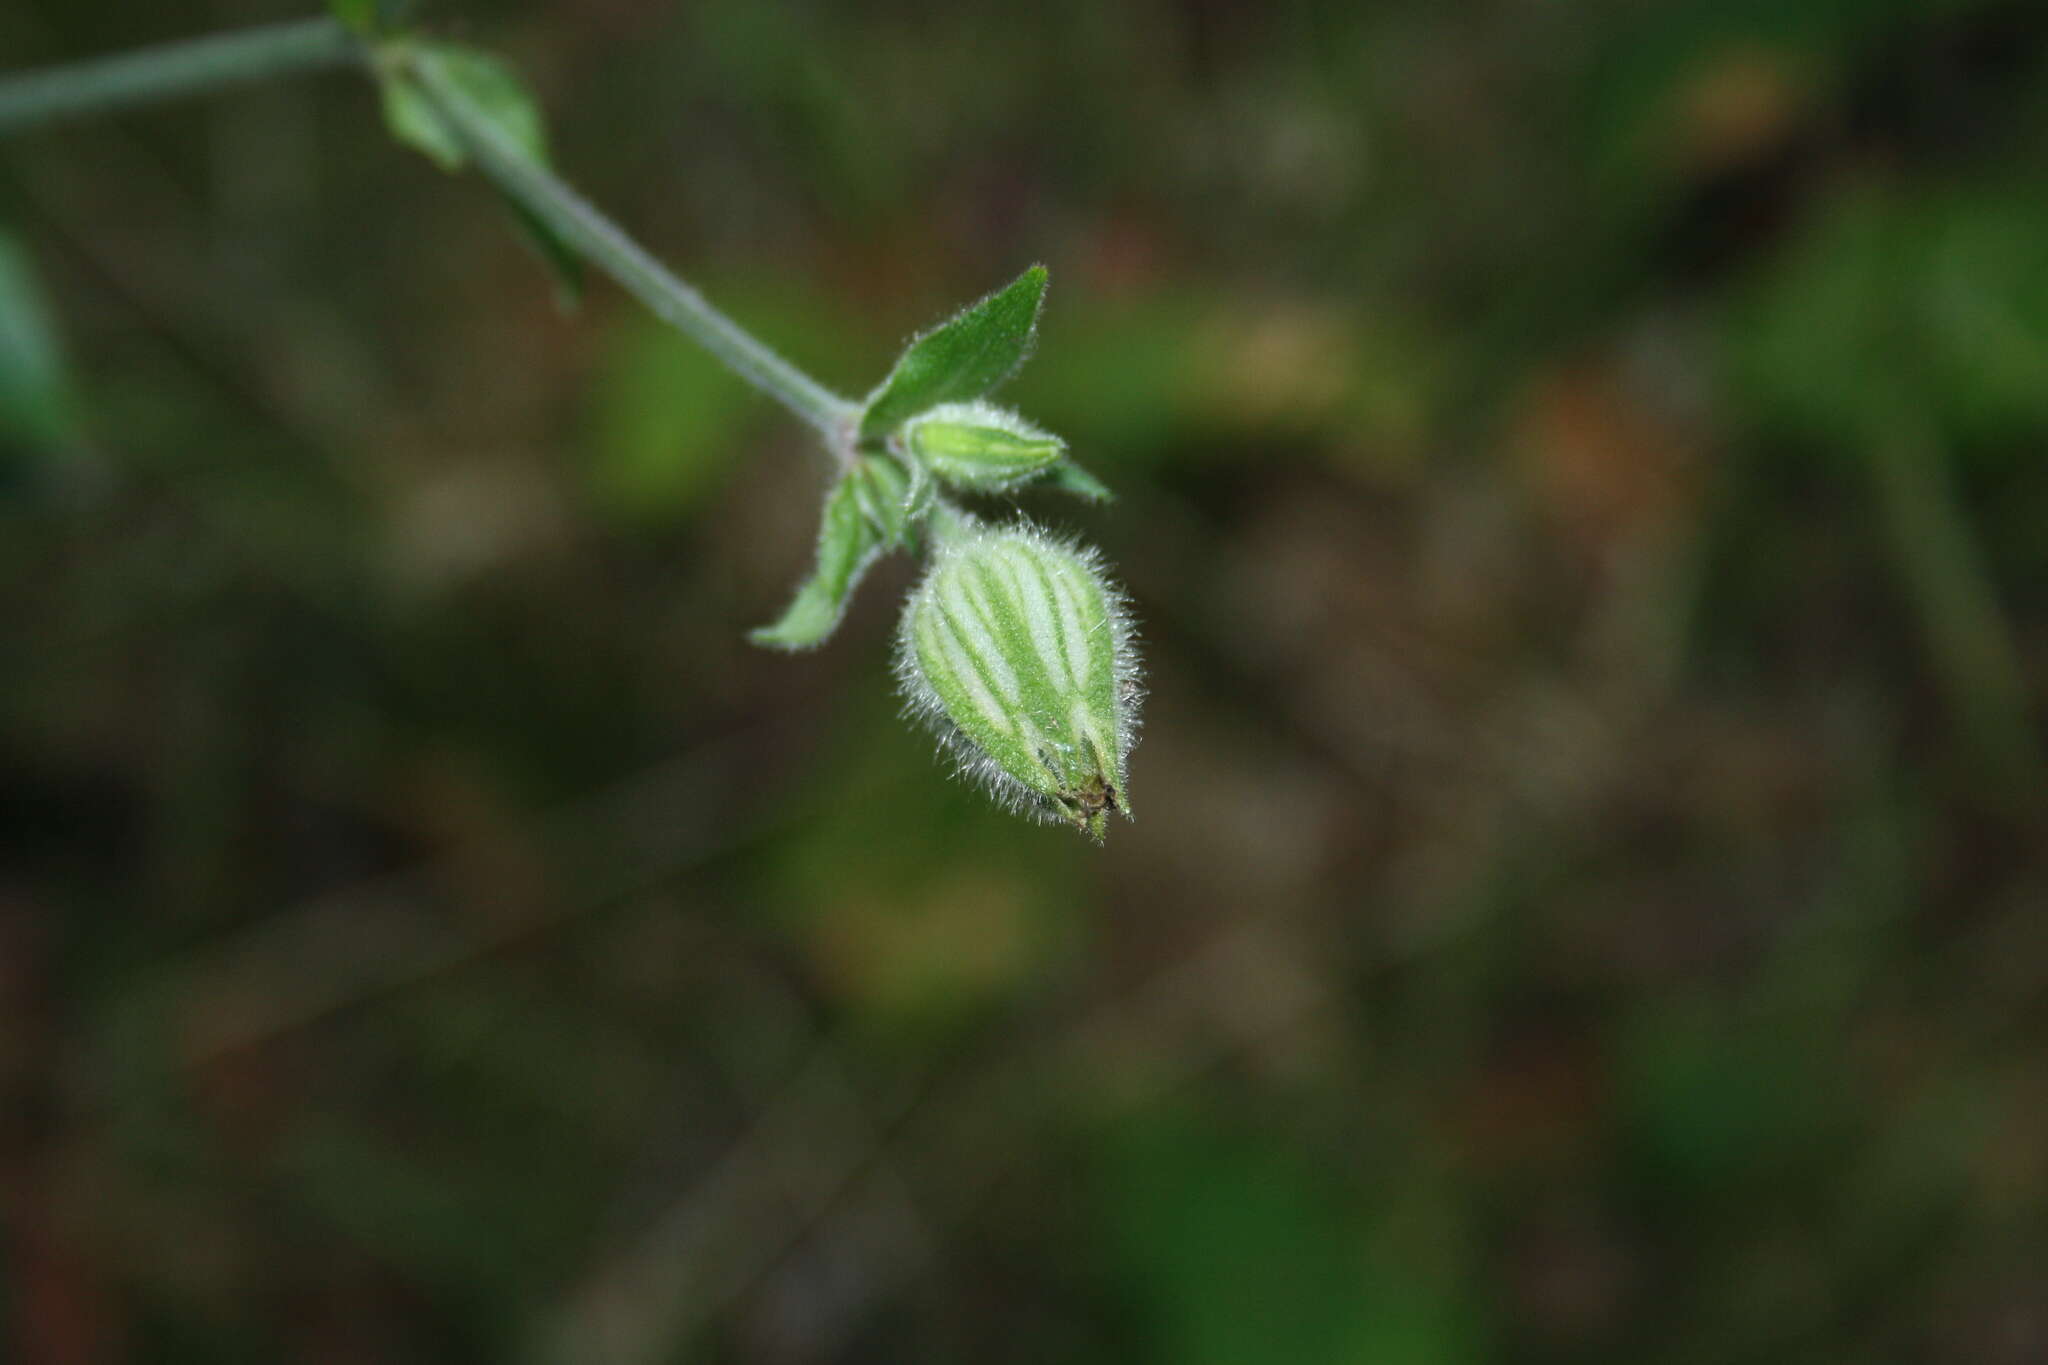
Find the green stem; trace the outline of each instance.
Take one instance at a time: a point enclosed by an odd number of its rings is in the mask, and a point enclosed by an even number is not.
[[[642,301],[654,314],[683,331],[736,373],[814,427],[838,459],[849,462],[860,406],[831,392],[777,355],[642,248],[609,218],[504,135],[481,109],[432,61],[406,61],[401,48],[396,58],[469,151],[479,169],[507,194]]]
[[[0,135],[24,131],[50,122],[196,94],[226,86],[319,69],[358,64],[362,58],[362,44],[338,22],[325,18],[263,27],[186,41],[52,69],[0,79]]]
[[[831,392],[774,353],[633,241],[615,223],[508,139],[434,63],[412,60],[403,44],[392,44],[377,60],[401,67],[498,187],[668,322],[702,345],[726,366],[817,429],[838,461],[850,462],[860,406]],[[182,96],[279,75],[345,65],[364,65],[369,54],[359,40],[334,19],[317,19],[192,40],[0,80],[0,136],[62,119]]]

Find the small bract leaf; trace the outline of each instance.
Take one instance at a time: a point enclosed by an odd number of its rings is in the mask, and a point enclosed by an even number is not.
[[[914,541],[919,512],[914,500],[915,492],[913,476],[894,458],[876,455],[861,457],[850,477],[861,512],[881,534],[885,548],[906,548]]]
[[[904,428],[904,445],[939,481],[958,488],[980,491],[1001,491],[1036,477],[1062,457],[1065,447],[1063,441],[1004,409],[980,401],[939,405],[916,418]]]
[[[453,43],[419,44],[416,59],[423,64],[431,64],[507,138],[536,162],[547,162],[545,123],[536,100],[519,75],[506,62],[478,50]]]
[[[860,429],[862,439],[881,439],[909,419],[941,403],[971,400],[988,393],[1010,376],[1029,354],[1047,283],[1045,267],[1034,265],[1008,286],[983,299],[910,342],[889,375],[868,398]]]
[[[539,106],[520,76],[508,64],[488,54],[456,44],[418,43],[408,48],[411,63],[431,68],[519,151],[538,165],[549,165],[545,122]],[[446,171],[458,171],[468,162],[467,148],[400,63],[395,63],[382,82],[385,118],[393,137],[429,156]],[[583,286],[583,264],[578,254],[535,214],[507,197],[503,201],[525,238],[552,272],[561,302],[570,306],[580,299]]]
[[[1023,523],[994,530],[962,518],[961,529],[947,538],[905,608],[899,633],[897,672],[911,712],[929,725],[957,760],[960,770],[1019,811],[1050,821],[1066,821],[1101,841],[1110,811],[1130,812],[1124,767],[1136,734],[1137,664],[1122,596],[1108,581],[1097,556]]]
[[[424,60],[438,62],[441,72],[510,141],[538,165],[549,165],[546,126],[539,104],[517,72],[501,60],[471,48],[445,44],[426,49]],[[580,300],[584,283],[581,257],[534,213],[508,198],[504,200],[524,236],[550,270],[556,282],[560,301],[567,307]]]
[[[905,495],[904,516],[914,531],[906,544],[915,551],[917,536],[915,532],[932,512],[937,498],[937,484],[921,463],[911,460],[908,471],[909,481]]]
[[[909,531],[903,517],[908,475],[887,457],[867,456],[842,477],[827,496],[821,521],[815,571],[801,586],[780,621],[750,632],[750,641],[761,646],[791,650],[811,649],[827,640],[841,620],[852,592],[874,559],[887,549],[903,543]]]
[[[460,140],[435,110],[424,93],[403,76],[388,76],[380,82],[382,110],[387,130],[396,141],[425,155],[445,171],[459,171],[467,162],[467,153]]]
[[[563,309],[573,309],[580,305],[585,288],[585,271],[583,259],[559,234],[523,204],[501,193],[500,198],[515,220],[524,239],[540,258],[554,282],[557,302]]]
[[[1114,497],[1112,491],[1093,474],[1069,459],[1053,465],[1041,481],[1047,485],[1092,502],[1110,502]]]

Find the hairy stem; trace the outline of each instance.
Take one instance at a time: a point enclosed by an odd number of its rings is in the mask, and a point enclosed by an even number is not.
[[[661,317],[698,342],[729,368],[814,427],[841,461],[851,459],[851,439],[860,407],[827,390],[754,337],[656,259],[586,199],[512,143],[433,62],[411,62],[407,71],[467,148],[480,171]]]
[[[227,86],[320,69],[361,63],[361,43],[340,23],[325,18],[267,26],[165,45],[48,70],[0,78],[0,135],[21,132],[47,123],[191,95]]]

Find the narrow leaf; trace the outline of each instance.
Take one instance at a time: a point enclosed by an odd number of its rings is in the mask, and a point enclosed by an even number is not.
[[[509,65],[485,53],[456,44],[418,44],[412,60],[430,65],[527,158],[545,167],[549,162],[545,124],[540,108],[522,79]],[[456,171],[468,163],[467,149],[425,95],[400,69],[382,82],[387,126],[397,139],[429,156],[445,170]],[[573,249],[543,221],[521,205],[506,197],[503,201],[521,233],[551,271],[564,306],[580,301],[583,287],[583,263]]]
[[[789,650],[809,649],[823,643],[838,626],[852,592],[870,564],[886,549],[906,542],[909,530],[903,514],[908,475],[887,457],[865,457],[834,486],[826,501],[820,527],[815,571],[801,586],[780,621],[750,632],[749,640],[758,645]]]
[[[1041,481],[1045,486],[1069,493],[1088,501],[1105,503],[1113,500],[1114,496],[1111,490],[1094,475],[1070,459],[1065,459],[1054,465]]]
[[[1033,266],[1007,287],[992,294],[912,341],[882,384],[869,396],[861,427],[862,439],[881,439],[909,419],[941,403],[972,400],[992,390],[1010,376],[1029,355],[1047,283],[1045,267]]]
[[[563,309],[573,309],[580,305],[584,293],[586,274],[583,258],[556,232],[529,209],[509,197],[500,195],[507,209],[513,216],[523,238],[539,257],[554,281],[557,302]]]
[[[423,56],[438,63],[441,73],[516,146],[532,161],[545,167],[550,164],[545,123],[539,104],[517,72],[505,62],[474,49],[453,45],[437,45]],[[551,227],[523,206],[506,197],[505,202],[523,236],[549,269],[556,282],[559,300],[566,308],[580,301],[585,280],[581,258]]]
[[[451,128],[442,120],[423,92],[402,76],[390,76],[381,81],[380,90],[383,114],[387,129],[396,141],[425,155],[446,172],[459,171],[467,162],[466,150]]]
[[[506,63],[482,51],[454,44],[420,44],[416,60],[432,65],[506,137],[536,163],[547,163],[545,125],[537,103],[519,75]]]

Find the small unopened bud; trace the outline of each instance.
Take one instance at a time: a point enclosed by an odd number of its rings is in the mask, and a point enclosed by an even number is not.
[[[1008,489],[1039,475],[1060,459],[1066,447],[1062,441],[1007,410],[985,402],[941,404],[908,423],[902,436],[909,452],[941,482],[963,489],[992,492]]]
[[[897,668],[911,712],[931,726],[956,759],[961,773],[981,781],[998,799],[1040,819],[1069,822],[1102,841],[1110,811],[1130,812],[1124,766],[1136,733],[1137,664],[1121,593],[1108,582],[1096,553],[1055,539],[1025,523],[993,529],[968,521],[936,551],[930,570],[908,601],[900,629]]]

